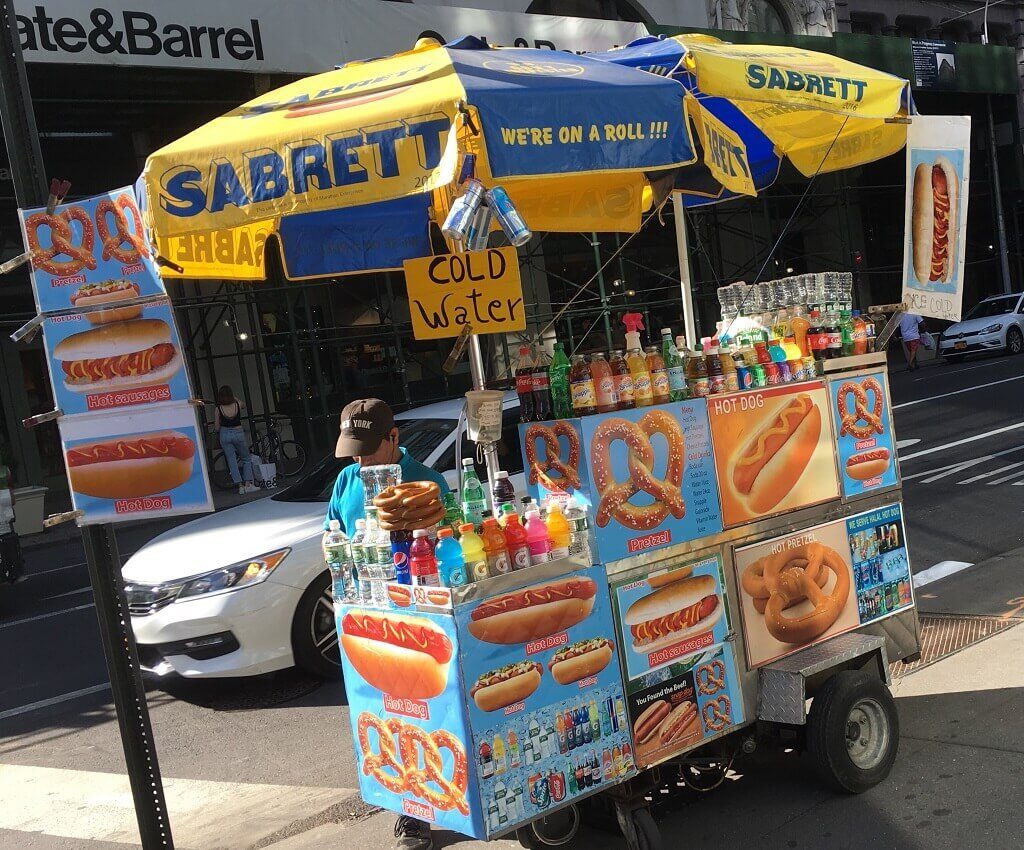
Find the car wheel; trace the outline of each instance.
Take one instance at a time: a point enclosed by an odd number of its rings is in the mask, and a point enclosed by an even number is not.
[[[327,679],[337,679],[340,675],[340,658],[329,572],[325,571],[318,576],[305,591],[297,606],[291,630],[292,647],[296,665],[310,674]]]
[[[1011,355],[1018,355],[1024,348],[1024,334],[1017,326],[1012,326],[1007,330],[1006,347],[1007,353]]]

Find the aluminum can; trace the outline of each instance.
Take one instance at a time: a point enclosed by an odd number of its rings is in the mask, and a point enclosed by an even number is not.
[[[493,215],[488,203],[484,201],[478,208],[472,222],[466,244],[469,250],[477,251],[486,249]]]
[[[466,183],[466,192],[454,201],[442,227],[442,232],[447,238],[457,241],[463,242],[467,240],[475,216],[485,196],[485,190],[483,184],[475,179],[468,179]]]
[[[532,233],[504,189],[500,187],[495,187],[487,192],[487,201],[493,213],[498,220],[510,243],[514,246],[521,246],[530,240]]]

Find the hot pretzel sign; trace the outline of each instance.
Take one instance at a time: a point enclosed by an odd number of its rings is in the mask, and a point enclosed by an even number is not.
[[[848,497],[895,485],[898,481],[895,443],[890,414],[885,371],[879,371],[868,374],[835,376],[829,383],[843,494]]]
[[[25,246],[32,255],[32,276],[39,312],[50,312],[78,307],[86,303],[81,297],[93,297],[97,286],[107,287],[103,292],[124,291],[126,299],[166,294],[157,272],[153,251],[144,228],[143,216],[131,187],[124,187],[103,195],[79,199],[57,206],[51,214],[44,208],[20,210]],[[117,300],[105,295],[106,300]]]

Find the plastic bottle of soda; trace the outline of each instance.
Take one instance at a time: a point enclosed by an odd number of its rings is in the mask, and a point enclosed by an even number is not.
[[[453,529],[447,527],[439,529],[437,543],[434,550],[441,586],[458,587],[467,583],[466,567],[461,545],[455,538]]]
[[[657,346],[652,345],[645,348],[646,364],[651,377],[653,404],[661,404],[668,403],[671,397],[670,384],[667,365]]]
[[[471,523],[466,522],[459,529],[461,537],[460,541],[468,582],[479,581],[488,577],[487,561],[482,540]]]
[[[514,486],[509,478],[508,473],[504,471],[498,471],[492,484],[492,491],[494,506],[495,517],[500,519],[502,513],[506,505],[511,505],[514,509],[515,503],[515,490]]]
[[[507,518],[504,529],[505,541],[512,569],[518,570],[530,567],[530,550],[528,540],[528,532],[521,522],[518,514],[510,513]]]
[[[823,329],[820,312],[817,310],[812,310],[809,321],[810,325],[808,331],[808,349],[815,360],[820,360],[825,359],[828,341]]]
[[[554,354],[549,370],[549,380],[554,418],[559,419],[569,418],[573,416],[569,377],[571,363],[565,353],[563,343],[557,342],[554,348]]]
[[[719,355],[719,359],[721,363],[725,380],[726,392],[736,392],[740,389],[738,376],[734,359],[733,360],[732,351],[729,346],[723,346],[720,350]]]
[[[413,532],[413,541],[410,551],[410,570],[412,577],[412,583],[417,586],[440,586],[439,573],[433,545],[426,529],[419,529]]]
[[[488,575],[495,576],[511,572],[512,568],[504,534],[496,519],[492,517],[484,520],[481,538],[483,542],[487,565]]]
[[[584,416],[596,413],[596,392],[592,375],[584,355],[577,354],[572,357],[569,377],[572,400],[573,412],[575,416]]]
[[[686,371],[689,393],[692,398],[700,398],[707,397],[710,393],[710,385],[706,361],[701,353],[696,351],[688,353]]]
[[[533,366],[531,379],[534,405],[534,417],[536,421],[544,421],[552,418],[552,403],[550,389],[549,369],[551,360],[546,351],[541,348]]]
[[[635,407],[641,407],[651,406],[653,402],[653,395],[652,377],[647,363],[647,359],[641,347],[640,332],[643,328],[642,314],[631,313],[624,315],[623,320],[627,330],[625,335],[627,348],[625,358],[626,364],[632,377]]]
[[[825,329],[827,336],[827,358],[832,359],[837,358],[842,356],[842,336],[837,315],[833,310],[826,314]]]
[[[853,340],[853,354],[857,355],[867,353],[868,347],[867,338],[868,334],[867,330],[867,326],[861,315],[859,310],[853,310],[852,314],[853,332],[852,336]]]
[[[516,381],[516,389],[520,404],[520,422],[535,422],[534,398],[533,393],[533,368],[534,362],[529,346],[521,346],[515,375]]]
[[[478,528],[483,522],[483,512],[487,507],[485,491],[477,475],[473,458],[462,458],[463,474],[462,499],[462,509],[465,520]]]
[[[551,542],[548,530],[538,511],[531,510],[526,515],[526,527],[530,552],[531,565],[541,564],[550,560],[551,548]]]
[[[841,350],[842,356],[851,356],[854,352],[854,323],[850,311],[843,309],[840,313],[839,325],[841,337]]]
[[[447,491],[443,497],[443,501],[445,509],[445,516],[441,524],[455,532],[464,521],[461,507],[460,507],[457,494],[451,491]]]
[[[571,535],[571,529],[559,503],[552,501],[549,507],[546,525],[551,544],[550,556],[552,560],[568,557],[570,553]]]
[[[635,409],[634,387],[632,376],[620,350],[612,350],[609,363],[613,378],[615,391],[618,399],[617,410]]]
[[[712,346],[709,350],[705,358],[709,382],[709,393],[713,395],[726,392],[726,381],[718,347]]]
[[[607,413],[616,411],[618,407],[618,398],[615,388],[615,379],[610,365],[602,352],[591,354],[590,368],[595,387],[596,401],[596,408],[598,413]]]

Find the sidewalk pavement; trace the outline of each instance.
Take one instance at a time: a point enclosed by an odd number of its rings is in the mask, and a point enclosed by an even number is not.
[[[743,846],[765,848],[891,848],[931,850],[969,846],[1019,847],[1024,821],[1019,795],[1024,767],[1024,628],[1013,627],[893,682],[902,727],[900,753],[890,778],[860,796],[841,796],[824,789],[802,761],[793,754],[759,753],[734,765],[735,772],[722,787],[704,796],[683,789],[653,809],[666,847],[686,844],[688,850]],[[392,846],[393,813],[377,811],[340,822],[329,822],[263,846],[276,850],[323,850],[335,848]],[[460,850],[510,850],[521,847],[514,838],[487,844],[446,832],[438,834],[438,847],[457,844]],[[592,850],[610,850],[624,847],[621,836],[584,826],[577,845]]]

